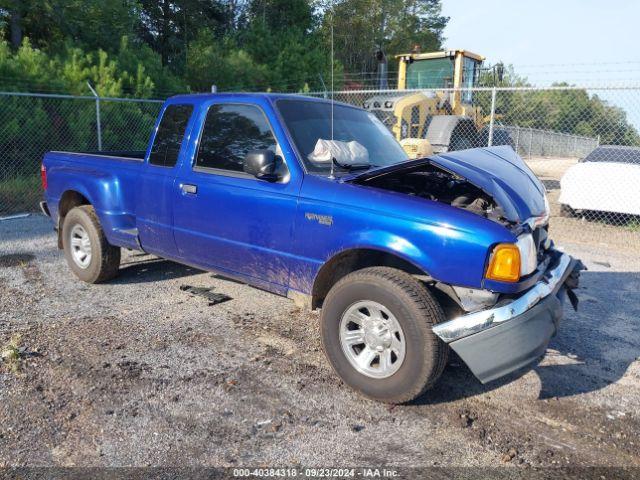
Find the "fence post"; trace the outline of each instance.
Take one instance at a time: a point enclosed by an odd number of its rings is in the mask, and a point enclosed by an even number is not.
[[[496,89],[495,85],[492,89],[491,103],[490,120],[489,129],[488,142],[488,146],[492,146],[493,138],[495,111]]]
[[[519,126],[516,126],[516,132],[515,149],[516,153],[518,152],[519,144],[520,129]]]
[[[322,85],[323,91],[323,96],[326,100],[328,97],[327,88],[324,81],[323,77],[321,73],[318,73],[319,78]]]
[[[529,148],[528,149],[528,158],[531,159],[532,142],[533,136],[533,130],[534,129],[530,128]]]
[[[97,136],[98,150],[102,152],[102,139],[101,126],[100,103],[100,98],[95,89],[91,86],[90,82],[86,82],[89,88],[96,99],[96,120]]]

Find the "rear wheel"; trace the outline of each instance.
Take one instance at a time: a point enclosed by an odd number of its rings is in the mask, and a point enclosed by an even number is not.
[[[121,252],[119,247],[112,246],[108,243],[93,207],[88,204],[71,209],[65,217],[62,228],[63,247],[68,265],[78,278],[89,283],[98,283],[110,280],[116,276],[119,268]]]
[[[324,301],[321,316],[321,336],[324,350],[333,368],[348,385],[369,398],[388,403],[402,403],[415,399],[435,383],[443,371],[447,358],[448,348],[431,330],[434,325],[444,320],[444,315],[439,305],[423,285],[406,272],[386,267],[371,267],[351,273],[340,280],[331,290]]]

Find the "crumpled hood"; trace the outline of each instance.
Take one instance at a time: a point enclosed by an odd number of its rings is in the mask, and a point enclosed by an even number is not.
[[[410,169],[421,164],[429,163],[464,178],[493,197],[496,202],[503,210],[505,218],[510,221],[520,223],[532,217],[537,217],[548,214],[545,204],[545,189],[541,182],[510,146],[497,146],[442,153],[430,157],[379,168],[342,178],[342,181],[351,182],[355,180],[361,181],[404,169]]]

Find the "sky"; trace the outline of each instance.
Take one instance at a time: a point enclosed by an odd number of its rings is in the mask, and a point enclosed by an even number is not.
[[[517,73],[526,76],[532,84],[545,85],[562,80],[577,84],[600,85],[615,83],[640,85],[640,24],[640,0],[634,0],[464,0],[443,0],[443,14],[451,18],[444,32],[445,40],[444,45],[448,48],[463,48],[487,57],[486,62],[491,64],[501,61],[506,64],[513,64]]]

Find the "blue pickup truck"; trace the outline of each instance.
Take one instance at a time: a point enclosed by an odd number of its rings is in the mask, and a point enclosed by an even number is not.
[[[543,355],[560,322],[565,296],[575,305],[580,262],[555,249],[548,235],[549,209],[543,185],[509,146],[461,150],[411,161],[382,123],[370,112],[348,105],[300,96],[261,94],[207,94],[177,96],[165,101],[145,152],[47,153],[43,159],[44,211],[52,218],[69,267],[78,278],[91,284],[110,280],[118,274],[121,248],[138,250],[236,279],[321,310],[320,329],[325,355],[343,381],[366,396],[383,402],[400,403],[412,400],[433,386],[443,371],[450,350],[454,350],[481,382],[488,382],[531,363]]]

